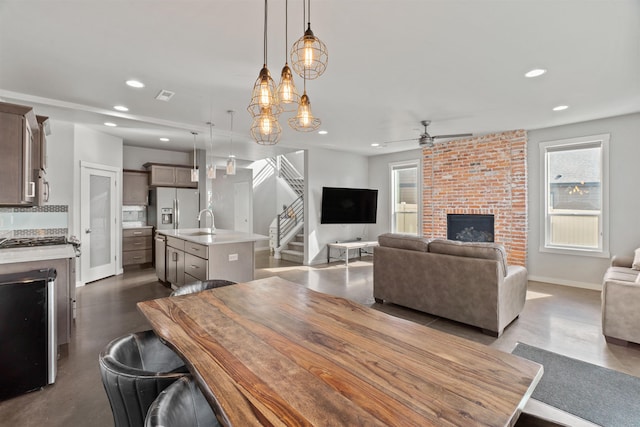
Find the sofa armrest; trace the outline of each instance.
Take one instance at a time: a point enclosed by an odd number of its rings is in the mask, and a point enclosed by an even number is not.
[[[614,255],[611,260],[611,266],[616,267],[624,267],[631,268],[633,263],[634,257],[632,256]]]

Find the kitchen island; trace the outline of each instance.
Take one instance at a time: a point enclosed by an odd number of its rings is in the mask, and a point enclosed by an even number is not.
[[[268,240],[268,236],[231,230],[200,228],[196,229],[156,230],[156,234],[166,236],[165,266],[166,280],[175,289],[186,284],[202,280],[221,279],[237,282],[246,282],[254,279],[255,261],[254,245],[256,241]]]

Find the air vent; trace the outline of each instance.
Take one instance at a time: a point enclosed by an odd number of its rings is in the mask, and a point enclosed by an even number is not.
[[[162,89],[156,96],[155,99],[163,101],[169,101],[175,94],[174,92],[167,90]]]

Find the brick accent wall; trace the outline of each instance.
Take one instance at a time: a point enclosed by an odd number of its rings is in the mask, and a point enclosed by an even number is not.
[[[451,141],[436,143],[434,147],[423,150],[423,231],[424,237],[447,238],[447,214],[493,214],[495,218],[495,241],[504,244],[507,252],[509,264],[526,266],[527,257],[527,171],[526,167],[527,135],[524,129]]]

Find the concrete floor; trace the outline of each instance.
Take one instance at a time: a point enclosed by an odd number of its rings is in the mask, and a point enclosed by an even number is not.
[[[520,317],[497,339],[483,334],[475,328],[390,304],[375,304],[372,295],[373,273],[371,256],[351,261],[347,269],[342,262],[307,267],[271,259],[266,252],[260,252],[256,261],[256,279],[277,275],[315,290],[347,298],[393,315],[415,321],[433,328],[510,352],[518,341],[640,377],[640,345],[630,345],[625,347],[607,344],[600,331],[600,292],[594,291],[530,282],[526,305]],[[113,426],[113,420],[108,401],[101,382],[98,364],[98,354],[109,341],[128,332],[150,329],[135,307],[135,302],[167,296],[171,291],[157,281],[153,269],[128,270],[125,274],[92,283],[77,289],[77,315],[72,340],[58,362],[58,375],[56,383],[41,390],[0,402],[0,426]],[[577,425],[574,419],[559,418],[568,425]],[[523,418],[521,425],[538,425]]]

